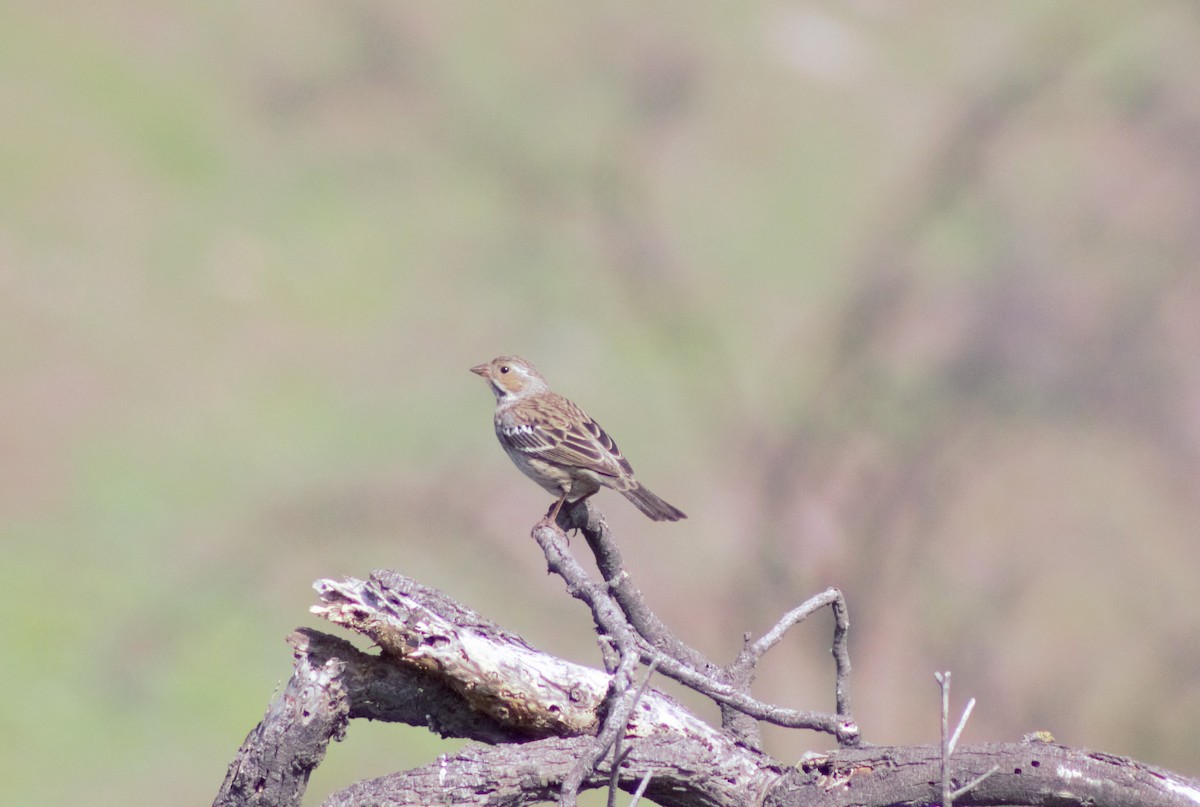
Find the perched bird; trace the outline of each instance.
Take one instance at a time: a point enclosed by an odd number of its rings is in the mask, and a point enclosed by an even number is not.
[[[612,439],[591,417],[570,400],[552,391],[546,381],[528,361],[516,356],[503,356],[470,369],[487,380],[497,400],[494,421],[496,434],[504,450],[520,470],[558,498],[546,517],[553,522],[565,501],[575,502],[593,495],[603,486],[619,491],[650,519],[675,521],[686,517],[684,513],[649,491],[635,479],[633,470]]]

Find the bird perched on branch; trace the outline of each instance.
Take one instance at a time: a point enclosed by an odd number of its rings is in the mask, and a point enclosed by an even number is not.
[[[470,369],[487,380],[497,400],[494,421],[496,434],[504,450],[520,470],[558,498],[546,517],[553,522],[565,501],[576,502],[594,494],[603,486],[619,491],[650,519],[675,521],[686,517],[684,513],[649,491],[636,480],[632,468],[610,436],[589,416],[570,400],[552,391],[546,381],[528,361],[516,356],[503,356]]]

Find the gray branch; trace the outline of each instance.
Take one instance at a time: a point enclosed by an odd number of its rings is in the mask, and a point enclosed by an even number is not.
[[[591,609],[605,646],[620,649],[603,670],[571,663],[536,650],[520,638],[443,594],[393,572],[375,572],[370,579],[318,580],[316,615],[373,640],[380,654],[361,652],[343,639],[305,628],[291,634],[295,670],[232,761],[214,805],[299,806],[311,773],[354,718],[402,722],[478,743],[419,768],[355,784],[330,797],[326,804],[347,807],[383,804],[524,805],[558,799],[575,791],[615,785],[632,794],[644,786],[645,796],[663,807],[762,805],[875,805],[938,802],[943,788],[942,746],[842,748],[792,763],[773,759],[745,741],[745,728],[713,728],[653,686],[635,690],[633,672],[639,659],[706,694],[743,716],[829,731],[845,746],[859,735],[848,715],[845,603],[836,589],[824,592],[787,615],[758,641],[748,640],[735,663],[721,668],[678,640],[651,613],[621,565],[601,520],[587,509],[576,507],[565,517],[587,521],[589,542],[601,564],[604,583],[591,580],[571,557],[560,533],[545,525],[534,529],[552,568]],[[1029,742],[949,748],[946,784],[961,805],[1091,804],[1095,807],[1194,807],[1200,803],[1200,783],[1128,759],[1060,746],[1034,734]],[[757,702],[746,691],[754,663],[810,612],[827,605],[835,610],[836,714],[806,713]]]

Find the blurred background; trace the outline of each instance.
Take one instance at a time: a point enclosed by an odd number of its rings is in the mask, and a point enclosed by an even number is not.
[[[1200,776],[1200,16],[1191,2],[788,2],[623,4],[155,3],[109,0],[96,4],[7,4],[0,8],[0,529],[4,577],[0,779],[13,803],[207,804],[238,747],[292,667],[285,635],[311,619],[312,580],[392,568],[443,590],[550,652],[598,666],[589,616],[546,571],[529,531],[550,499],[511,466],[491,434],[492,394],[467,368],[502,353],[522,353],[612,432],[647,485],[691,516],[679,524],[652,524],[614,493],[597,497],[649,602],[684,638],[723,662],[785,611],[832,584],[847,593],[851,619],[854,715],[871,743],[935,742],[938,729],[936,670],[954,671],[953,710],[978,697],[966,741],[1014,740],[1031,731]],[[313,777],[308,804],[356,780],[425,763],[457,747],[417,729],[356,722]],[[793,708],[832,709],[831,619],[825,613],[797,629],[767,661],[754,692]],[[768,731],[768,750],[787,761],[831,742],[814,733]]]

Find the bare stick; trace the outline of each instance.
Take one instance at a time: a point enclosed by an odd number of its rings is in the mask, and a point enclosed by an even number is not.
[[[751,667],[783,638],[790,629],[821,608],[830,607],[834,614],[835,626],[832,649],[836,667],[835,696],[836,710],[839,715],[849,715],[849,677],[851,668],[847,644],[849,621],[844,597],[838,588],[831,588],[815,596],[783,616],[775,626],[758,640],[743,650],[735,664],[740,668]]]
[[[570,807],[576,803],[580,786],[625,731],[636,700],[641,691],[632,687],[633,675],[640,658],[632,647],[621,649],[621,660],[613,677],[607,697],[608,709],[599,733],[586,752],[581,754],[563,780],[560,789],[560,804],[564,807]]]
[[[999,764],[994,764],[991,768],[968,783],[950,794],[948,804],[952,804],[952,801],[966,794],[1000,770]]]
[[[619,772],[620,766],[626,754],[622,750],[622,733],[617,735],[613,745],[613,760],[609,786],[608,807],[615,807],[615,800],[619,782]],[[630,706],[631,710],[635,708],[647,689],[658,664],[652,661],[643,680],[634,696]]]
[[[941,801],[942,807],[952,807],[953,801],[948,772],[950,754],[948,720],[950,679],[951,675],[950,671],[935,673],[935,678],[940,686],[941,694],[941,708],[940,712],[941,722],[941,766],[940,770],[941,792]]]
[[[843,715],[849,720],[851,713],[849,687],[851,668],[848,646],[848,638],[849,622],[847,605],[841,591],[834,589],[838,593],[831,605],[835,621],[835,627],[831,650],[835,660],[836,671],[835,692],[835,703],[838,714]]]
[[[706,677],[647,646],[643,646],[643,659],[658,661],[660,671],[665,675],[717,701],[757,719],[787,728],[801,728],[829,733],[836,737],[840,745],[853,746],[859,742],[860,736],[857,724],[848,716],[809,711],[795,710],[764,703],[714,679]]]
[[[759,639],[747,648],[748,656],[756,660],[762,656],[779,642],[790,629],[801,622],[816,611],[831,604],[837,598],[838,593],[836,589],[831,588],[815,596],[783,616],[776,625]]]
[[[682,642],[649,608],[625,568],[620,551],[602,514],[590,499],[574,505],[560,516],[566,527],[580,529],[596,558],[597,566],[613,598],[635,631],[661,653],[690,668],[704,672],[710,676],[719,675],[722,668],[697,650]]]
[[[942,804],[946,807],[952,807],[954,800],[968,793],[999,770],[999,766],[995,765],[990,769],[956,790],[951,790],[951,783],[949,773],[949,758],[953,753],[976,703],[975,697],[968,700],[953,735],[949,735],[949,695],[951,676],[950,671],[935,673],[935,678],[939,684],[941,692],[941,782]]]
[[[830,604],[835,614],[834,654],[837,667],[836,696],[838,714],[793,710],[761,703],[734,685],[741,659],[729,670],[720,667],[678,639],[650,610],[625,569],[618,549],[602,514],[588,500],[562,512],[558,518],[564,527],[580,529],[593,551],[612,600],[619,607],[640,640],[643,660],[648,663],[656,660],[663,674],[717,701],[754,718],[785,727],[818,730],[834,735],[842,746],[856,745],[860,738],[858,727],[849,715],[848,681],[850,665],[846,641],[848,622],[844,599],[834,588],[810,600],[784,617],[776,636],[760,641],[759,656],[776,643],[789,626],[823,605]],[[545,524],[534,529],[534,536],[546,553],[550,570],[564,577],[569,592],[591,605],[596,598],[587,574],[566,551],[547,548],[556,533]],[[611,625],[606,614],[603,629],[620,632],[624,629]],[[751,667],[756,657],[751,657],[745,664]],[[598,626],[602,616],[594,613]]]
[[[633,796],[630,807],[636,807],[639,801],[644,794],[652,778],[652,771],[647,771],[647,772],[641,781]]]
[[[971,698],[967,703],[956,729],[949,741],[949,754],[953,754],[955,748],[962,732],[976,703],[975,698]]]
[[[560,803],[565,807],[575,803],[580,786],[625,730],[636,703],[644,691],[644,687],[635,690],[633,683],[634,672],[641,658],[638,648],[638,638],[612,599],[607,586],[593,582],[566,549],[564,535],[546,523],[541,522],[533,528],[533,535],[547,559],[549,570],[564,578],[570,594],[587,603],[599,630],[617,646],[619,660],[606,696],[606,715],[595,741],[587,753],[581,755],[563,780],[560,791]]]

